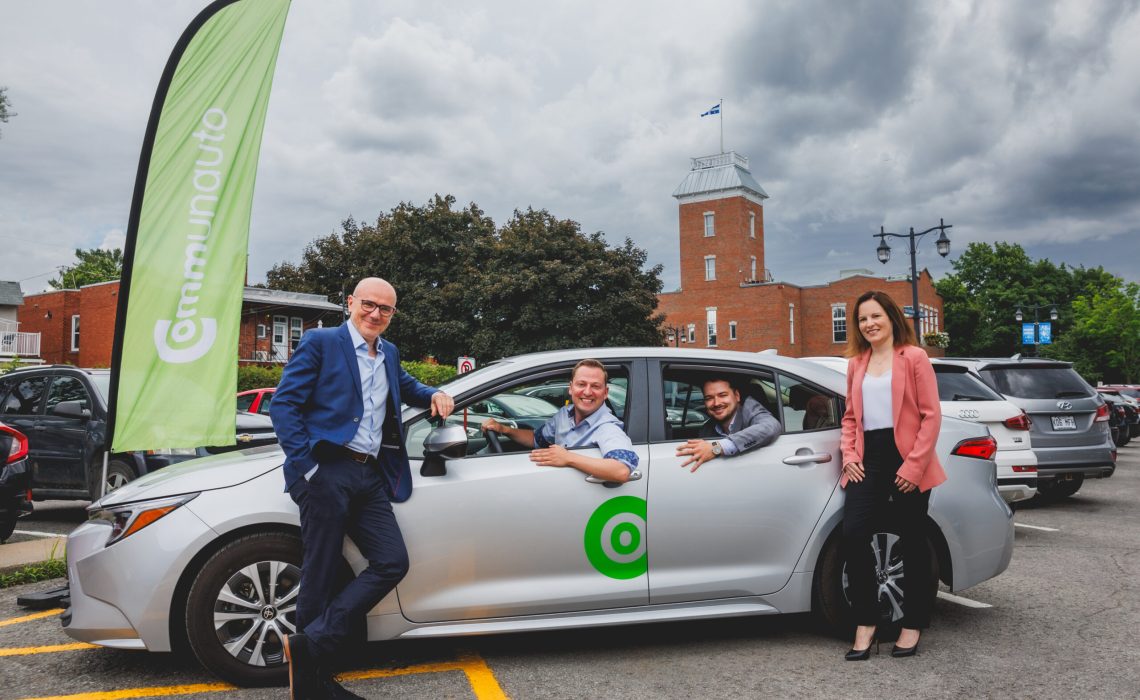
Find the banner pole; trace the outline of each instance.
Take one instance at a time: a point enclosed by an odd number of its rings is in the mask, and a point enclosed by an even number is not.
[[[109,458],[110,450],[105,450],[103,459],[99,495],[101,500],[106,494],[106,489],[108,472]]]

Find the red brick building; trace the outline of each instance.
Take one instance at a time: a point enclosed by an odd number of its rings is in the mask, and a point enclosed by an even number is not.
[[[111,360],[119,286],[118,280],[85,286],[75,290],[62,290],[26,295],[17,313],[21,331],[40,334],[40,356],[46,363],[64,363],[82,367],[109,367]],[[242,316],[239,337],[238,361],[249,363],[285,363],[305,330],[324,325],[338,325],[343,317],[341,307],[331,303],[323,296],[246,287],[243,292]]]
[[[874,289],[886,292],[908,311],[912,305],[912,290],[909,277],[879,278],[867,270],[850,271],[829,284],[807,286],[775,280],[764,264],[764,202],[768,197],[749,171],[748,160],[733,152],[692,159],[692,169],[673,194],[679,205],[680,290],[659,294],[659,310],[666,315],[667,342],[683,347],[710,347],[746,351],[777,350],[781,355],[796,356],[842,355],[849,332],[856,332],[852,302],[863,292]],[[943,307],[928,270],[918,274],[920,316],[923,332],[943,330]],[[942,355],[942,349],[926,348],[931,355]]]

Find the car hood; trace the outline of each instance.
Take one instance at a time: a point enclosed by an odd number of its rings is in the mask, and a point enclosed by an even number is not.
[[[130,482],[102,498],[98,503],[104,507],[125,503],[230,487],[257,477],[282,466],[284,462],[284,453],[276,444],[185,461],[151,473]]]

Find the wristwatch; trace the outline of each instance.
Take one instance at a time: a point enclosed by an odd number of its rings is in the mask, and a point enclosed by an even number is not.
[[[711,442],[712,451],[714,456],[720,456],[724,453],[721,445],[718,441]]]

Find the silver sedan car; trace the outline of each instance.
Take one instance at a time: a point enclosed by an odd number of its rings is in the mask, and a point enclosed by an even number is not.
[[[410,574],[367,616],[367,636],[372,640],[478,634],[813,611],[833,626],[847,625],[843,557],[838,544],[844,493],[838,486],[840,428],[845,388],[843,376],[807,361],[759,354],[663,348],[613,348],[542,353],[505,359],[456,378],[444,388],[456,398],[457,416],[488,398],[567,378],[574,363],[588,355],[605,363],[612,381],[627,387],[621,416],[641,463],[628,484],[601,483],[574,470],[536,467],[522,448],[489,437],[471,440],[471,425],[434,425],[423,410],[406,408],[403,417],[415,481],[413,498],[395,507],[411,558]],[[272,446],[180,463],[130,483],[90,507],[91,519],[71,533],[67,547],[71,606],[62,619],[67,634],[78,640],[121,649],[168,651],[184,640],[208,670],[241,686],[281,683],[285,672],[281,637],[292,632],[301,560],[298,512],[283,488],[281,452]],[[931,497],[928,537],[937,577],[953,590],[964,589],[1002,573],[1014,547],[1011,512],[996,491],[993,438],[978,424],[945,418],[937,451],[950,477]],[[675,454],[676,446],[700,431],[702,382],[719,377],[766,405],[783,424],[783,433],[770,445],[730,458],[718,458],[692,473]],[[905,604],[897,584],[904,575],[894,533],[884,530],[868,544],[879,553],[882,614],[897,618]],[[365,565],[348,539],[344,549],[345,576]]]

